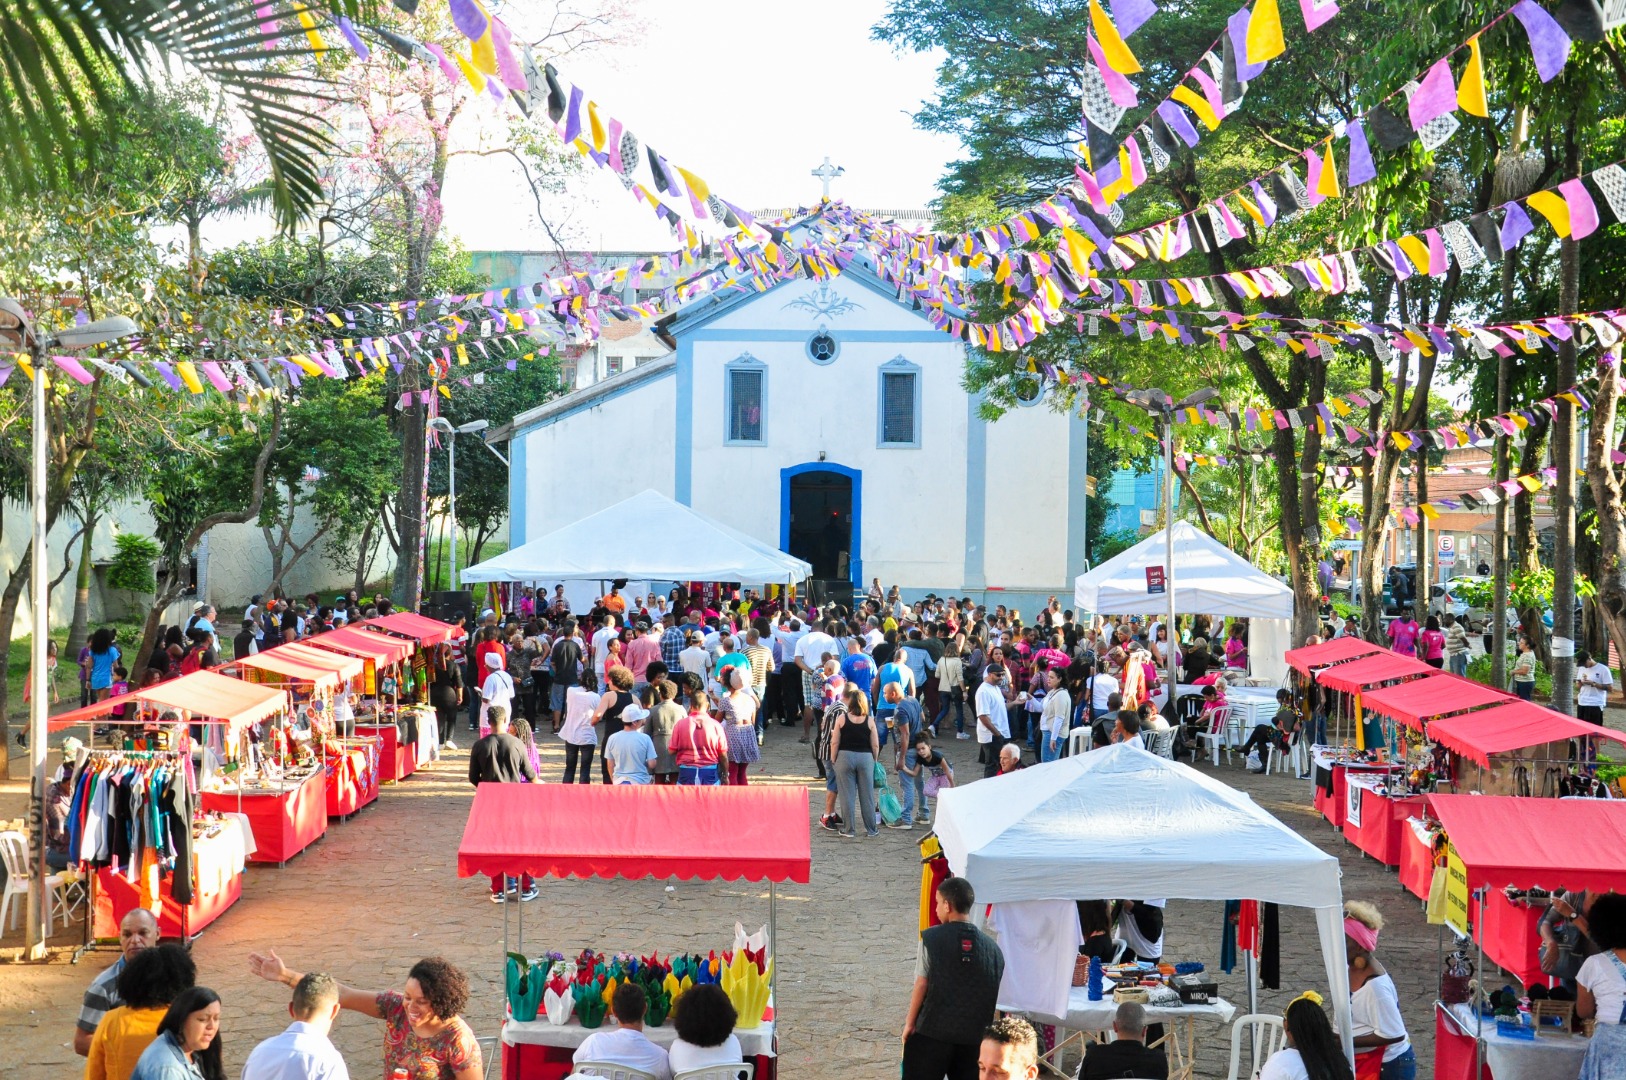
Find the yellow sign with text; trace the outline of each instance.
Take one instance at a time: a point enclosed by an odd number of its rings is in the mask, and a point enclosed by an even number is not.
[[[1458,934],[1465,937],[1470,934],[1469,897],[1470,893],[1465,865],[1453,846],[1448,845],[1446,851],[1446,863],[1442,870],[1447,876],[1446,880],[1444,922]]]

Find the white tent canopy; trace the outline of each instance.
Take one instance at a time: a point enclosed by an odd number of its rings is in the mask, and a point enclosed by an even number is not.
[[[972,883],[978,903],[1163,897],[1198,900],[1248,899],[1315,908],[1331,1003],[1349,1049],[1349,990],[1344,950],[1340,862],[1294,832],[1243,793],[1185,765],[1161,758],[1130,742],[942,791],[933,825],[951,869]]]
[[[1175,610],[1184,613],[1209,613],[1240,617],[1292,619],[1294,602],[1292,589],[1254,567],[1250,563],[1189,523],[1177,522],[1173,527],[1174,566],[1172,570]],[[1165,566],[1167,549],[1162,529],[1075,580],[1075,605],[1082,610],[1103,615],[1166,614],[1170,606],[1167,593],[1148,593],[1145,569]]]
[[[586,580],[707,581],[753,583],[796,583],[810,576],[812,566],[650,489],[461,572],[462,582]]]

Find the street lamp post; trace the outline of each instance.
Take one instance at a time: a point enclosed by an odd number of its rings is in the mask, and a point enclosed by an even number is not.
[[[1164,583],[1168,604],[1168,646],[1166,650],[1167,709],[1171,720],[1175,715],[1178,669],[1176,659],[1178,645],[1173,532],[1174,492],[1174,464],[1172,444],[1173,419],[1175,411],[1196,406],[1217,396],[1219,392],[1213,388],[1199,389],[1178,402],[1159,388],[1130,391],[1125,399],[1157,417],[1161,421],[1163,449],[1163,496],[1165,532],[1165,564]]]
[[[449,579],[452,591],[457,591],[457,532],[455,455],[457,435],[478,433],[489,427],[489,421],[483,419],[474,421],[455,427],[443,417],[437,417],[430,421],[430,426],[434,429],[448,435],[448,493],[451,522],[450,535],[450,568]]]
[[[47,663],[49,584],[47,537],[49,524],[47,498],[48,396],[47,351],[51,349],[79,350],[120,339],[138,331],[134,321],[119,315],[42,336],[18,300],[0,297],[0,342],[27,347],[33,372],[31,451],[31,650],[29,744],[31,772],[30,831],[31,864],[35,871],[29,882],[25,941],[27,959],[43,959],[46,946],[44,926],[48,900],[45,889],[45,818],[48,699]]]

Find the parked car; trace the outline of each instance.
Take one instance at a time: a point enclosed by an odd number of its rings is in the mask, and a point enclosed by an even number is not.
[[[1398,615],[1403,605],[1409,606],[1416,594],[1416,564],[1398,564],[1387,567],[1383,580],[1382,608],[1385,613]],[[1403,595],[1399,596],[1394,595],[1397,582],[1403,583]]]
[[[1468,591],[1464,586],[1489,583],[1490,579],[1476,576],[1460,576],[1441,583],[1431,585],[1428,612],[1434,615],[1453,614],[1471,633],[1486,622],[1490,613],[1489,608],[1477,606],[1462,597],[1459,593]]]

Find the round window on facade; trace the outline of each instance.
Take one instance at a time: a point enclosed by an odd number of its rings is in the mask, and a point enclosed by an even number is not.
[[[1045,386],[1043,380],[1036,376],[1029,375],[1016,380],[1013,388],[1015,397],[1018,404],[1024,407],[1032,407],[1044,400],[1045,392]]]
[[[810,359],[817,364],[824,365],[832,363],[839,353],[839,346],[833,336],[826,331],[821,330],[808,340],[807,347],[807,352]]]

